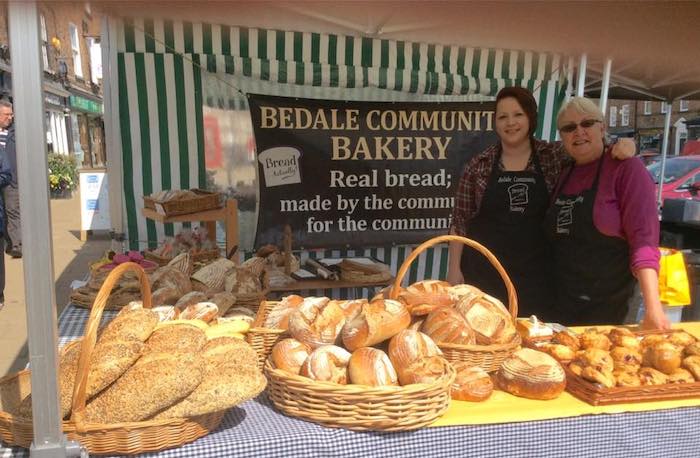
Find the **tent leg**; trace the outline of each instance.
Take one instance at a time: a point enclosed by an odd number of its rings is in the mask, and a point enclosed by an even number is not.
[[[662,146],[662,154],[659,179],[657,204],[659,208],[662,206],[662,196],[666,162],[668,149],[671,118],[671,110],[672,106],[670,102],[662,102],[665,106],[666,110],[664,126],[664,130]]]
[[[602,83],[601,94],[599,102],[599,106],[601,111],[605,115],[607,108],[608,95],[610,82],[612,62],[612,59],[608,58],[605,63],[603,74],[603,79]]]
[[[584,96],[585,85],[585,81],[587,68],[587,56],[585,53],[581,55],[579,64],[578,73],[578,77],[576,89],[576,96],[580,97]]]

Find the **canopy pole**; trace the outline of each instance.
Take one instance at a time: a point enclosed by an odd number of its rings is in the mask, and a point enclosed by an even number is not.
[[[657,202],[660,209],[663,202],[662,198],[663,186],[665,174],[665,169],[669,140],[671,117],[671,108],[672,106],[670,102],[661,102],[665,105],[666,111],[665,116],[664,131],[662,145],[662,153],[660,171]]]
[[[31,457],[38,458],[80,456],[79,444],[67,440],[62,433],[57,380],[57,327],[51,223],[49,201],[46,139],[44,121],[39,19],[35,1],[9,1],[8,8],[9,38],[13,69],[13,91],[20,205],[22,225],[24,281],[27,315],[28,344],[31,367],[32,406],[34,439],[30,448]]]
[[[587,62],[587,56],[584,52],[580,58],[579,66],[578,71],[578,77],[576,91],[576,96],[580,97],[584,96],[585,83]]]
[[[601,111],[604,115],[606,114],[609,88],[611,73],[612,59],[608,58],[605,62],[603,73],[603,77],[601,90],[601,94],[599,102],[599,106]]]
[[[567,66],[567,88],[566,88],[564,104],[565,104],[571,99],[573,92],[573,78],[574,60],[572,56],[569,56]]]

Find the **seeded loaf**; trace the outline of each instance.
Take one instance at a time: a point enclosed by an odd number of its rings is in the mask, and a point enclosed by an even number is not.
[[[194,353],[198,352],[204,347],[206,340],[205,331],[197,327],[186,324],[176,324],[160,327],[155,330],[146,342],[144,349],[144,354],[153,353],[172,353],[181,352]]]

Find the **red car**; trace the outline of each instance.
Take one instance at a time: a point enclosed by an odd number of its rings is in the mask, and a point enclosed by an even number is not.
[[[667,158],[665,168],[662,192],[662,199],[693,199],[700,200],[698,193],[700,190],[700,155],[692,155],[690,156],[684,156]],[[646,166],[656,184],[658,185],[661,171],[661,161]]]

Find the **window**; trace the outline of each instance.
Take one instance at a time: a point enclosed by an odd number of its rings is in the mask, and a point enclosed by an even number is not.
[[[49,66],[48,55],[48,36],[46,28],[46,24],[44,15],[42,14],[40,17],[41,36],[42,42],[42,51],[43,67],[44,71],[51,71]]]
[[[643,111],[644,109],[644,114],[647,115],[651,114],[651,101],[645,101],[644,104]]]
[[[688,100],[680,100],[680,111],[683,112],[688,111],[689,109]]]
[[[617,123],[617,108],[616,106],[612,106],[610,107],[609,118],[609,126],[612,127],[616,127]]]
[[[629,106],[630,105],[626,104],[621,106],[620,113],[620,125],[623,126],[629,126]]]
[[[74,24],[70,23],[69,26],[69,30],[72,53],[74,69],[74,73],[76,77],[82,79],[83,77],[82,62],[80,50],[80,45],[78,29]]]
[[[689,190],[693,184],[700,182],[700,174],[697,174],[687,180],[677,188],[677,191]]]
[[[660,108],[660,113],[665,114],[667,111],[667,106],[666,102],[663,102],[662,100]]]

